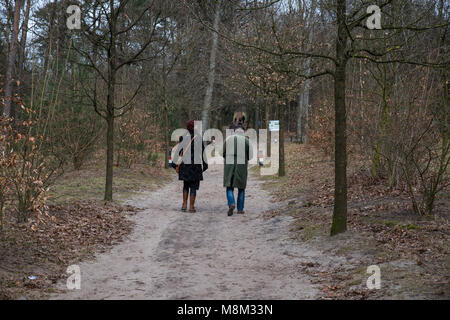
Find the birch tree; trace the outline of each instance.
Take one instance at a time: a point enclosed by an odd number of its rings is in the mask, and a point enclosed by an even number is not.
[[[16,64],[18,45],[19,47],[18,40],[19,28],[21,16],[21,9],[23,5],[23,0],[14,0],[14,8],[13,29],[9,43],[8,58],[6,69],[6,75],[4,91],[5,100],[5,104],[4,108],[3,113],[6,117],[14,117],[15,115],[14,105],[12,104],[13,98],[13,86],[14,78],[16,70],[15,65]]]
[[[208,82],[207,86],[203,105],[202,116],[202,120],[203,130],[207,130],[209,128],[210,116],[210,110],[212,101],[214,85],[216,69],[216,58],[218,47],[219,34],[218,36],[220,20],[221,5],[221,1],[216,1],[216,5],[214,21],[212,35],[212,42],[211,46],[209,66],[208,77]]]
[[[304,143],[308,143],[308,138],[309,108],[309,99],[311,87],[311,79],[307,78],[300,86],[300,92],[298,98],[297,123],[296,138],[298,142]],[[312,48],[314,33],[314,19],[316,7],[316,2],[312,1],[311,9],[308,11],[304,2],[299,0],[298,3],[299,8],[302,8],[304,18],[303,27],[299,32],[306,31],[308,38],[306,49],[306,52],[310,52]],[[307,74],[311,74],[311,56],[305,59],[303,68]]]

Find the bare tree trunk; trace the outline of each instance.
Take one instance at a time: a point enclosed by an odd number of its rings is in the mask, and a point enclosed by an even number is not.
[[[303,91],[301,96],[302,98],[303,113],[303,117],[302,117],[304,122],[302,128],[302,132],[301,136],[302,140],[302,143],[308,143],[309,139],[308,140],[309,120],[309,108],[310,108],[309,104],[310,90],[311,80],[307,79],[304,84],[303,87]],[[310,64],[311,64],[309,61],[308,66],[308,72],[309,74],[311,69]]]
[[[303,137],[302,136],[303,132],[302,128],[303,122],[303,92],[298,95],[297,118],[296,137],[296,141],[300,143],[304,142],[303,141]],[[301,90],[303,91],[303,87]]]
[[[387,82],[386,65],[380,66],[383,68],[380,80],[379,81],[381,87],[382,109],[381,115],[381,119],[379,123],[379,129],[375,151],[372,161],[372,169],[371,167],[372,176],[375,177],[378,175],[378,171],[382,152],[382,148],[385,136],[389,134],[389,123],[390,113],[388,100],[387,93]],[[389,185],[391,185],[392,178],[389,173]]]
[[[210,56],[210,62],[208,78],[208,84],[205,96],[202,114],[202,122],[203,130],[207,130],[209,127],[209,115],[212,99],[214,83],[215,75],[216,61],[216,57],[218,45],[218,36],[220,17],[221,1],[217,1],[216,5],[216,9],[214,22],[212,36],[212,44]]]
[[[106,114],[107,128],[107,156],[106,175],[105,192],[104,201],[112,201],[113,197],[113,170],[114,148],[114,141],[115,97],[116,67],[116,39],[117,35],[116,28],[117,17],[115,15],[114,0],[110,0],[110,8],[111,12],[110,25],[110,34],[111,40],[110,47],[108,51],[108,81],[107,104],[106,106],[107,110]]]
[[[166,63],[167,65],[165,48],[164,47],[162,56],[163,60],[162,74],[163,80],[163,105],[164,127],[164,144],[165,148],[164,152],[165,156],[164,155],[165,162],[164,166],[166,169],[169,168],[168,160],[169,140],[169,126],[168,115],[169,111],[168,109],[167,86],[167,68]],[[165,22],[164,26],[166,27],[166,23]],[[166,32],[164,29],[164,33]]]
[[[165,127],[164,134],[164,138],[165,148],[164,153],[165,151],[165,158],[164,156],[165,162],[164,166],[166,169],[169,168],[169,158],[168,160],[169,154],[168,155],[169,147],[169,132],[168,109],[167,96],[165,96],[164,101],[164,129]]]
[[[265,104],[265,124],[267,132],[267,157],[270,157],[271,153],[271,147],[270,149],[271,141],[271,134],[269,129],[270,113],[270,102],[266,101]]]
[[[285,120],[285,108],[287,108],[289,101],[290,100],[286,99],[286,106],[287,107],[283,108],[281,101],[278,106],[279,116],[279,171],[278,173],[279,177],[283,177],[286,175],[285,168],[285,161],[284,142]]]
[[[48,47],[45,53],[43,67],[44,65],[44,72],[47,73],[50,68],[50,54],[53,46],[55,27],[55,23],[54,23],[56,15],[57,5],[57,0],[54,0],[52,6],[52,11],[50,17],[49,32]]]
[[[346,66],[348,59],[346,52],[348,34],[346,28],[346,0],[337,0],[337,21],[338,31],[336,47],[336,66],[334,84],[335,106],[335,186],[334,203],[333,218],[331,230],[331,235],[335,235],[346,231],[347,227],[347,179],[346,172],[347,164],[346,141],[346,106],[345,102],[346,80]]]
[[[112,197],[113,175],[114,141],[114,110],[112,110],[107,113],[112,112],[112,114],[107,116],[107,156],[106,177],[105,192],[104,201],[112,201]],[[110,99],[108,92],[108,100]]]
[[[310,91],[311,79],[306,79],[301,88],[301,92],[298,101],[297,129],[296,136],[296,140],[301,143],[308,143],[308,135],[309,111],[309,99]],[[314,35],[313,23],[311,22],[307,24],[309,24],[308,37],[308,41],[306,51],[310,52],[312,48],[313,35]],[[305,62],[304,66],[306,70],[306,74],[311,74],[311,58],[307,58]],[[310,22],[314,15],[316,5],[314,1],[308,19]]]
[[[5,62],[9,61],[8,60],[10,44],[10,32],[11,26],[10,9],[10,4],[9,0],[5,0],[5,10],[7,18],[6,22],[5,33]]]
[[[260,127],[260,115],[259,106],[256,106],[255,113],[255,130],[258,131]]]
[[[27,38],[28,26],[29,16],[30,14],[31,0],[27,0],[26,7],[24,15],[24,19],[22,25],[22,33],[20,41],[19,61],[18,62],[18,79],[22,81],[22,77],[24,66],[25,54],[25,50]],[[18,88],[18,93],[20,93],[20,85]]]
[[[12,37],[10,43],[10,49],[8,54],[8,58],[6,74],[6,81],[4,89],[5,101],[5,105],[4,109],[3,114],[8,117],[12,117],[15,115],[14,108],[12,104],[13,96],[12,97],[13,83],[13,76],[15,69],[15,64],[17,55],[18,39],[19,28],[21,8],[24,0],[15,0],[14,16],[13,25],[13,30]]]
[[[297,131],[296,138],[298,142],[304,143],[308,143],[308,134],[309,108],[309,104],[310,86],[311,80],[307,79],[302,85],[301,92],[298,98],[298,104],[297,127]],[[309,58],[306,63],[307,69],[307,74],[310,74],[311,70],[311,59]],[[311,36],[313,31],[310,31]],[[308,52],[310,49],[308,47]]]

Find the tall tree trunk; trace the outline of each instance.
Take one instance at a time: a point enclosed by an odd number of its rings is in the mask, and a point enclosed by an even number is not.
[[[335,186],[334,203],[333,218],[331,230],[331,236],[346,231],[347,227],[347,179],[346,172],[347,164],[346,141],[346,106],[345,102],[346,80],[346,66],[348,59],[346,52],[347,43],[346,16],[346,0],[337,0],[337,21],[338,31],[336,47],[336,66],[334,83],[335,107]]]
[[[6,23],[5,30],[5,61],[7,65],[8,60],[10,44],[10,31],[11,27],[10,8],[10,2],[9,0],[5,0]]]
[[[303,94],[302,95],[302,103],[304,107],[304,121],[302,138],[302,142],[307,144],[309,140],[308,136],[309,124],[309,110],[310,106],[309,104],[310,90],[311,80],[309,79],[305,81]]]
[[[309,108],[309,102],[311,79],[306,79],[304,83],[301,86],[301,92],[298,101],[297,127],[296,138],[297,141],[303,143],[307,143],[308,141]],[[314,33],[314,29],[313,27],[314,23],[313,20],[317,5],[316,1],[312,1],[310,5],[309,14],[305,17],[307,21],[305,23],[308,27],[308,42],[306,48],[307,52],[311,52]],[[310,57],[305,60],[304,67],[308,75],[311,74],[311,65],[312,61]],[[307,9],[303,7],[304,3],[302,3],[303,10]],[[299,5],[300,7],[300,0]]]
[[[6,74],[6,81],[4,89],[5,101],[5,105],[4,109],[3,114],[8,117],[14,117],[15,113],[14,110],[14,106],[12,103],[13,98],[12,94],[13,88],[13,76],[15,69],[15,64],[17,56],[18,38],[20,18],[21,8],[24,0],[16,0],[15,3],[14,14],[13,27],[13,31],[9,49]]]
[[[260,112],[258,104],[255,109],[255,116],[254,120],[255,124],[255,131],[256,129],[257,133],[260,128]]]
[[[19,58],[18,65],[18,79],[22,82],[22,78],[24,66],[25,54],[25,50],[27,38],[28,26],[29,16],[30,14],[31,0],[27,0],[22,27],[22,32],[20,42]],[[17,90],[17,91],[20,96],[20,85]]]
[[[218,37],[220,17],[221,1],[217,1],[216,6],[215,17],[213,26],[214,30],[212,33],[212,43],[210,55],[210,61],[208,77],[208,84],[205,96],[202,114],[202,122],[203,130],[207,130],[209,127],[209,114],[211,106],[214,85],[216,62],[216,57],[218,45]]]
[[[114,110],[112,110],[112,115],[108,114],[107,119],[107,154],[106,177],[105,192],[104,201],[112,201],[113,197],[113,193],[112,189],[113,183],[113,176],[114,140]],[[109,101],[109,96],[108,99]]]
[[[283,108],[283,104],[280,102],[278,106],[279,116],[279,171],[278,173],[279,177],[284,177],[286,173],[285,170],[285,161],[284,142],[285,120],[285,108]],[[286,109],[290,100],[286,99]]]
[[[382,106],[381,119],[379,125],[379,129],[375,151],[372,161],[372,165],[371,172],[373,177],[377,177],[379,168],[382,151],[383,144],[385,140],[385,136],[390,134],[389,133],[390,107],[389,108],[387,93],[387,76],[386,65],[382,65],[382,72],[380,81],[381,89]],[[391,175],[389,173],[389,185],[391,185],[392,179]],[[361,121],[363,120],[361,117]]]
[[[116,36],[117,38],[116,25],[117,19],[114,6],[114,0],[110,0],[110,9],[111,13],[110,24],[111,31],[110,38],[110,47],[108,51],[108,78],[107,107],[106,119],[107,123],[107,154],[106,175],[105,192],[104,201],[112,201],[113,197],[113,193],[112,189],[113,185],[113,171],[114,149],[114,127],[115,113],[114,115],[115,107],[115,86],[117,69],[116,71]]]
[[[267,135],[267,157],[270,157],[271,153],[271,147],[270,149],[271,143],[271,134],[269,129],[270,113],[270,102],[266,101],[265,102],[265,123]]]
[[[167,96],[165,96],[164,99],[164,137],[165,151],[165,155],[164,160],[165,158],[165,164],[164,166],[166,169],[169,168],[168,152],[169,150],[169,130],[168,111],[168,107]]]
[[[169,140],[169,126],[168,115],[169,111],[168,108],[167,85],[167,70],[166,63],[167,65],[165,47],[163,50],[163,65],[162,69],[163,85],[163,106],[164,128],[164,144],[165,148],[164,152],[165,156],[164,155],[165,162],[164,166],[166,169],[169,168],[168,160]],[[166,23],[163,25],[166,26]]]
[[[48,43],[48,47],[45,53],[43,67],[44,65],[44,71],[47,75],[47,73],[50,68],[50,55],[53,47],[53,43],[55,36],[54,37],[55,29],[55,23],[57,7],[57,0],[54,0],[52,4],[52,11],[50,15],[50,21],[48,35],[49,33]]]
[[[298,101],[297,129],[296,136],[297,141],[305,144],[308,140],[307,132],[308,128],[309,114],[309,102],[310,88],[311,80],[307,79],[301,86],[301,92]],[[313,38],[313,30],[310,26],[309,35],[309,41],[307,47],[307,52],[311,51],[312,42]],[[307,58],[305,64],[307,74],[311,74],[311,58]]]

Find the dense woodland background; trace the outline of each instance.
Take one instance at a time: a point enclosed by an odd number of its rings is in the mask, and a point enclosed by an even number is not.
[[[230,124],[235,111],[245,111],[249,116],[250,128],[268,128],[268,120],[280,119],[282,135],[289,141],[314,145],[335,161],[334,209],[332,235],[346,230],[347,212],[347,159],[354,157],[363,161],[362,172],[392,188],[399,188],[410,194],[411,208],[419,215],[431,215],[437,195],[448,189],[449,140],[448,135],[449,2],[442,0],[377,1],[313,0],[254,1],[174,0],[101,0],[83,1],[53,0],[2,0],[0,6],[0,64],[2,107],[0,146],[0,210],[2,214],[16,215],[19,222],[46,211],[47,190],[64,170],[80,170],[96,151],[103,150],[106,171],[105,200],[113,200],[113,167],[131,167],[138,163],[154,164],[161,153],[167,158],[171,132],[191,119],[201,119],[205,128],[222,128]],[[382,30],[369,30],[365,22],[372,14],[365,11],[373,3],[381,8]],[[81,8],[81,30],[69,30],[66,23],[71,14],[65,11],[73,3]],[[280,139],[281,165],[279,175],[284,176],[284,139]]]

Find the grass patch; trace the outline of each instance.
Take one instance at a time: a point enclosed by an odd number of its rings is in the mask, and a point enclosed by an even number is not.
[[[290,215],[297,217],[292,224],[291,231],[298,233],[302,241],[308,241],[318,237],[323,236],[328,234],[327,226],[323,224],[319,224],[314,221],[310,219],[302,219],[299,215],[298,208],[295,212],[291,209]]]
[[[78,171],[70,171],[61,176],[49,190],[49,203],[54,204],[60,204],[83,200],[102,200],[104,195],[105,185],[105,175],[104,168],[97,165],[93,165]],[[167,180],[170,173],[169,168],[168,170],[144,165],[137,165],[132,168],[114,168],[113,191],[115,201],[122,201],[128,199],[138,192],[146,190],[153,190],[160,186]]]

